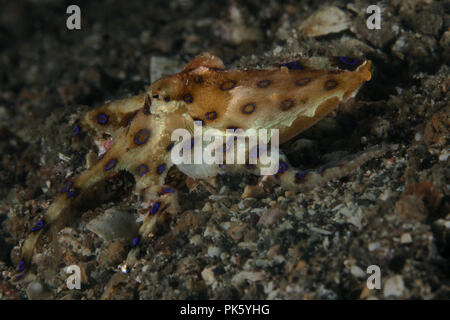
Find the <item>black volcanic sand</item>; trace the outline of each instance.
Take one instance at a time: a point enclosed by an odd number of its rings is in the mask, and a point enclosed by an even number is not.
[[[383,2],[381,30],[368,30],[365,23],[368,1],[320,1],[340,8],[351,22],[346,30],[313,38],[300,33],[298,26],[320,8],[317,1],[212,1],[178,0],[150,4],[146,1],[92,1],[81,4],[82,29],[70,31],[66,28],[66,8],[72,1],[4,1],[0,16],[0,299],[360,299],[427,299],[450,298],[449,133],[450,114],[449,93],[450,28],[449,1],[391,0]],[[172,170],[170,180],[179,187],[183,213],[169,218],[153,237],[143,243],[133,268],[126,275],[118,267],[127,257],[131,244],[123,239],[105,239],[87,227],[95,218],[118,212],[139,217],[142,211],[135,209],[138,199],[132,194],[133,178],[124,173],[111,182],[112,198],[103,203],[90,204],[64,230],[47,234],[39,244],[30,272],[17,282],[12,279],[18,262],[18,246],[58,193],[66,177],[84,171],[88,152],[96,149],[88,136],[74,140],[73,124],[85,111],[112,100],[143,92],[150,84],[150,75],[165,73],[163,61],[172,72],[204,50],[221,57],[229,67],[263,67],[305,56],[356,56],[372,60],[374,69],[373,79],[363,87],[354,103],[338,110],[309,131],[283,146],[292,163],[303,168],[316,168],[334,157],[355,153],[384,142],[397,147],[382,158],[369,161],[350,176],[298,195],[275,186],[263,194],[242,198],[244,190],[250,195],[256,177],[221,176],[215,181],[202,182],[186,179],[176,170]],[[82,272],[82,290],[69,290],[66,286],[66,266],[77,264]],[[367,268],[375,264],[381,269],[381,290],[366,289]]]

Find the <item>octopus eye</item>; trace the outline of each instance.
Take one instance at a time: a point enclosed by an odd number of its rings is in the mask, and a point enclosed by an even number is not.
[[[159,99],[159,95],[153,95],[152,97],[155,99]]]

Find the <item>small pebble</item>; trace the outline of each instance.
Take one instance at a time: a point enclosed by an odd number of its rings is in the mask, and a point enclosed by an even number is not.
[[[208,246],[208,251],[207,255],[210,257],[219,257],[221,252],[221,251],[219,247],[211,246],[209,248]]]
[[[400,242],[403,244],[407,244],[412,243],[412,238],[410,234],[409,233],[405,233],[401,235]]]
[[[387,279],[383,291],[384,297],[401,297],[403,294],[405,288],[404,287],[404,282],[402,276],[398,275],[394,275]]]

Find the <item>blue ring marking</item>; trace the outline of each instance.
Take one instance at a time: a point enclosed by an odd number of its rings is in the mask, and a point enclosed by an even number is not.
[[[212,120],[216,119],[217,115],[218,114],[214,111],[210,111],[212,112],[207,112],[205,115],[206,119],[211,120]]]
[[[194,82],[197,83],[201,83],[203,79],[201,76],[198,75],[194,77]]]
[[[193,101],[193,96],[190,94],[185,94],[183,98],[183,100],[187,103],[192,103]]]
[[[144,175],[148,172],[148,168],[145,164],[141,164],[137,169],[137,173],[139,176],[143,176]]]
[[[266,79],[267,80],[262,80],[258,82],[257,81],[257,86],[261,88],[265,88],[269,86],[271,83],[271,81]]]
[[[78,135],[80,131],[80,127],[79,126],[75,124],[73,130],[75,135]]]
[[[106,114],[102,113],[97,116],[97,120],[99,124],[106,124],[108,120],[108,116]]]
[[[284,100],[281,104],[281,109],[285,111],[290,109],[290,108],[294,106],[294,100],[290,99],[288,99]]]
[[[332,79],[325,81],[324,87],[326,90],[330,90],[335,88],[337,87],[338,83],[336,80]]]
[[[160,206],[160,203],[158,202],[156,202],[152,207],[150,210],[150,214],[153,214],[157,212]]]
[[[299,86],[304,86],[310,82],[311,82],[311,78],[307,77],[305,78],[303,78],[296,81],[296,85]]]
[[[63,193],[70,191],[70,190],[72,187],[73,183],[71,182],[66,182],[65,187],[60,191]]]
[[[167,151],[171,151],[174,145],[174,143],[172,143],[168,145],[167,150]]]
[[[295,174],[295,178],[299,180],[303,179],[306,175],[307,173],[304,171],[300,172],[298,172]]]
[[[234,80],[228,80],[224,82],[220,85],[220,89],[223,91],[230,90],[234,88],[236,86],[237,82]]]
[[[79,193],[80,192],[76,189],[72,189],[74,190],[69,190],[68,193],[68,197],[71,198],[77,196]]]
[[[219,168],[224,169],[226,168],[226,165],[222,164],[221,165],[220,163]]]
[[[139,240],[139,236],[138,236],[134,238],[132,243],[133,247],[136,247],[138,245],[140,238]]]
[[[249,103],[245,105],[242,108],[242,112],[246,114],[250,114],[253,113],[256,108],[255,104],[251,103]],[[251,109],[249,110],[248,111],[248,106]]]
[[[150,135],[150,131],[146,129],[142,129],[135,135],[134,142],[138,145],[140,145],[146,142],[147,142],[148,139]],[[142,134],[145,134],[144,138],[142,140],[140,139]]]
[[[320,169],[317,169],[317,173],[322,174],[326,168],[323,166],[321,167],[318,168]]]
[[[19,263],[19,264],[16,270],[18,271],[16,272],[20,272],[24,270],[25,268],[25,263],[22,259]]]
[[[163,190],[164,193],[166,194],[170,193],[174,193],[175,191],[175,189],[168,187],[164,187]]]
[[[340,56],[339,59],[342,63],[349,65],[354,65],[360,61],[356,58],[343,56]]]
[[[31,229],[31,232],[37,231],[43,228],[44,224],[42,220],[40,220],[38,225]]]
[[[278,172],[279,174],[284,173],[287,169],[287,164],[283,162],[280,162],[279,164],[279,168]]]
[[[293,62],[288,62],[280,65],[283,67],[283,66],[289,68],[287,69],[296,70],[301,70],[303,69],[300,65],[298,61],[291,61]]]
[[[166,165],[164,164],[162,164],[158,166],[157,171],[158,174],[162,174],[164,171],[166,167]]]
[[[113,159],[110,160],[110,162],[109,160],[105,166],[105,170],[107,171],[113,168],[114,168],[117,163],[117,160]]]

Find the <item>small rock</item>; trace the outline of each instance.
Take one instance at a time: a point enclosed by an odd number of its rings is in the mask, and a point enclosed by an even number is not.
[[[397,213],[400,217],[404,219],[411,220],[424,221],[427,215],[427,210],[423,202],[420,198],[413,195],[404,195],[396,202],[395,207]]]
[[[277,208],[270,208],[262,215],[257,224],[260,225],[266,226],[266,227],[271,225],[275,223],[287,214],[287,211]]]
[[[28,286],[26,290],[27,297],[31,300],[47,300],[52,298],[51,294],[44,286],[40,281],[32,281]]]
[[[374,251],[378,249],[379,247],[380,249],[381,244],[378,242],[372,242],[368,244],[368,247],[369,251]]]
[[[243,271],[234,275],[231,280],[233,284],[238,285],[242,285],[245,281],[254,282],[260,281],[265,279],[266,277],[265,273],[262,271],[257,272],[251,271]]]
[[[247,185],[246,185],[242,194],[242,199],[251,198],[259,198],[267,194],[265,192],[264,190],[261,186],[255,185],[257,186]]]
[[[207,255],[210,257],[219,257],[221,252],[220,248],[219,247],[211,246],[207,248],[209,249],[208,250]]]
[[[106,241],[110,241],[116,239],[124,239],[131,240],[137,234],[138,228],[134,214],[130,211],[115,207],[107,210],[100,216],[90,221],[87,226],[87,229],[96,234],[102,238]]]
[[[197,273],[199,272],[201,267],[198,262],[195,258],[191,256],[187,256],[179,261],[177,272],[181,274],[192,274]]]
[[[396,275],[387,279],[385,284],[384,287],[384,292],[383,290],[384,297],[392,297],[390,296],[397,297],[401,297],[403,294],[405,288],[404,287],[404,282],[402,276],[398,275]]]
[[[267,256],[272,257],[274,257],[280,254],[279,250],[279,246],[277,245],[272,246],[269,250],[268,249]]]
[[[350,271],[352,275],[358,278],[366,278],[367,276],[367,275],[361,268],[356,265],[352,265],[354,266],[351,266]]]
[[[198,234],[197,234],[193,236],[189,239],[189,243],[194,245],[196,246],[201,245],[203,241],[201,236]]]
[[[297,264],[295,268],[296,272],[297,271],[304,269],[306,266],[307,268],[307,263],[305,261],[301,260],[297,263]]]
[[[320,9],[314,13],[308,18],[299,26],[299,30],[305,35],[309,37],[314,37],[326,35],[332,33],[336,33],[340,32],[349,28],[350,22],[346,13],[338,8],[334,6],[325,6]]]
[[[203,208],[202,209],[203,212],[211,212],[212,210],[212,206],[210,202],[206,202]]]
[[[112,266],[116,266],[124,260],[127,256],[127,252],[125,249],[125,245],[126,245],[123,241],[117,240],[112,242],[111,242],[101,255],[101,261],[106,265]]]
[[[247,225],[246,223],[238,222],[232,222],[230,228],[228,229],[228,233],[234,241],[240,241],[244,235],[247,229]]]
[[[203,279],[206,283],[206,284],[210,285],[214,283],[216,281],[213,269],[213,267],[206,267],[202,270],[201,275]]]
[[[410,234],[409,233],[405,233],[401,235],[400,242],[403,244],[407,244],[412,243],[412,238]]]

